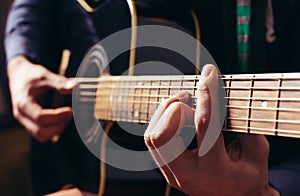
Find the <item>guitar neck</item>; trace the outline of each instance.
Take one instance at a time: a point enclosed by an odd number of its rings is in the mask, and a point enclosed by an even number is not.
[[[229,131],[270,135],[292,137],[300,138],[300,133],[299,129],[300,121],[300,73],[288,73],[284,74],[258,74],[228,75],[220,76],[224,82],[226,104],[227,110],[225,131]],[[191,106],[196,108],[196,93],[199,76],[195,75],[190,75],[186,76],[104,76],[98,79],[95,86],[97,90],[94,96],[95,100],[95,115],[100,120],[117,121],[141,123],[148,123],[152,115],[158,106],[163,100],[176,95],[180,91],[184,90],[191,94]],[[83,81],[80,85],[82,89],[89,89],[93,87]],[[86,91],[82,90],[81,96],[85,96]]]

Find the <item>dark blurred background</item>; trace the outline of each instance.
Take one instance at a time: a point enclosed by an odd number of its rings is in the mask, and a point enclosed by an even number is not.
[[[3,40],[5,26],[7,13],[11,3],[14,1],[12,0],[1,0],[0,3],[0,73],[0,195],[10,196],[19,195],[32,195],[29,174],[29,136],[24,129],[17,124],[13,119],[11,109],[8,87],[5,66],[6,62],[4,53]]]

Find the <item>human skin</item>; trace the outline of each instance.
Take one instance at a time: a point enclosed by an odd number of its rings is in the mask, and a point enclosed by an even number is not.
[[[201,79],[198,84],[197,97],[197,105],[196,110],[186,104],[186,95],[181,94],[176,98],[170,98],[163,103],[163,109],[155,113],[145,133],[145,142],[152,156],[159,167],[167,182],[172,186],[184,192],[189,195],[279,195],[279,192],[270,186],[268,182],[268,166],[269,144],[264,135],[241,134],[237,134],[237,140],[232,143],[226,148],[224,144],[224,139],[221,133],[216,142],[210,150],[204,156],[199,156],[199,149],[202,143],[210,121],[219,122],[218,119],[212,119],[211,105],[218,104],[218,97],[214,93],[210,92],[211,87],[218,89],[218,70],[212,65],[206,65],[202,71]],[[190,125],[194,122],[198,148],[191,150],[187,150],[181,137],[180,132],[184,124]],[[184,151],[173,160],[169,160],[169,156]],[[160,148],[168,142],[169,147],[165,148]],[[172,138],[173,142],[169,142]]]
[[[69,107],[62,107],[54,109],[44,109],[38,102],[39,97],[47,91],[51,89],[61,92],[71,92],[75,85],[75,82],[71,79],[69,79],[51,72],[41,65],[31,63],[28,59],[23,56],[16,56],[9,60],[7,68],[7,72],[9,81],[9,85],[11,96],[13,112],[14,117],[22,124],[31,135],[41,142],[45,142],[49,140],[54,136],[62,132],[72,118],[72,109]]]

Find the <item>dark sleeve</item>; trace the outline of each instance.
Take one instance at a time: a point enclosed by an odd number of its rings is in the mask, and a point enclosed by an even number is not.
[[[277,189],[280,193],[283,196],[298,196],[300,192],[300,154],[299,156],[291,160],[277,166],[273,167],[269,170],[269,179],[270,185]]]
[[[62,49],[69,49],[71,52],[70,64],[68,70],[72,76],[76,73],[77,68],[86,52],[91,46],[99,41],[95,31],[91,16],[82,9],[76,0],[16,0],[12,6],[8,17],[5,35],[5,45],[7,60],[17,55],[25,55],[31,62],[41,64],[52,71],[56,71],[60,61]]]
[[[11,8],[8,16],[6,29],[5,34],[5,47],[7,60],[17,55],[23,55],[30,59],[37,61],[41,61],[46,52],[45,47],[47,44],[47,40],[51,34],[51,30],[53,26],[54,5],[54,1],[48,0],[16,0],[13,4]]]

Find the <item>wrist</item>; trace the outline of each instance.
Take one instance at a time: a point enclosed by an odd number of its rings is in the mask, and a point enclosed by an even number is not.
[[[18,55],[13,57],[8,61],[8,66],[12,66],[19,65],[23,63],[28,61],[26,57],[22,55]]]
[[[7,68],[8,75],[10,75],[10,73],[14,73],[15,68],[16,69],[19,69],[20,67],[20,65],[24,64],[24,63],[29,61],[26,59],[27,58],[21,55],[17,55],[19,56],[16,56],[12,58],[8,61]]]

